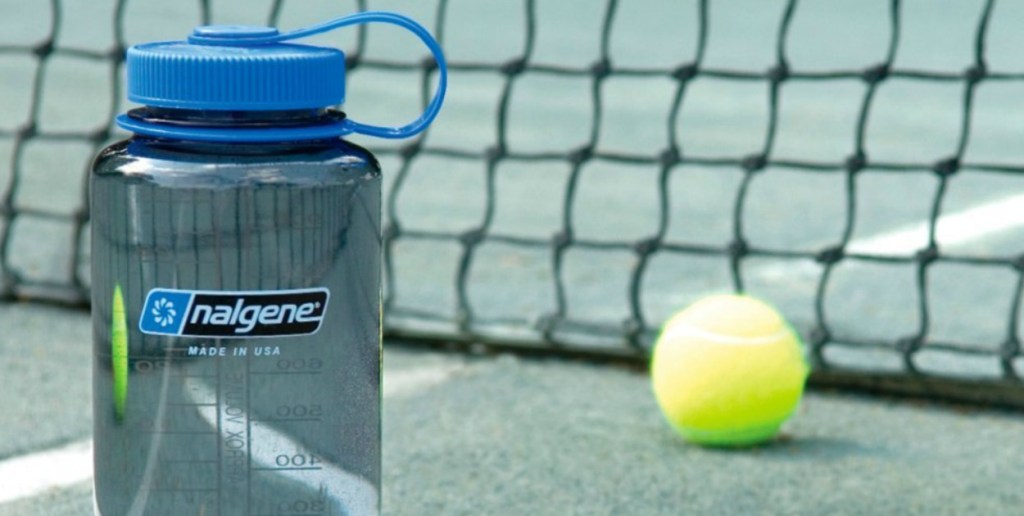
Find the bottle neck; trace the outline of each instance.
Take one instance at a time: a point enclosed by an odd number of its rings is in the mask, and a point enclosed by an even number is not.
[[[128,111],[128,116],[138,121],[153,124],[180,127],[195,127],[237,129],[289,128],[335,124],[346,118],[343,112],[327,108],[273,111],[224,111],[177,109],[147,106]]]
[[[336,146],[340,140],[337,136],[329,136],[309,138],[289,138],[290,131],[300,131],[339,124],[345,117],[345,113],[330,109],[312,109],[277,111],[222,111],[161,108],[148,106],[128,111],[127,117],[151,127],[165,128],[167,134],[153,135],[137,132],[134,140],[140,144],[166,150],[208,154],[265,155],[318,152]],[[215,131],[222,134],[231,135],[240,130],[259,130],[272,131],[283,136],[269,140],[254,141],[241,138],[236,140],[232,137],[217,141],[189,137],[192,130]]]
[[[339,141],[339,128],[344,127],[345,116],[343,112],[326,108],[270,111],[242,111],[178,109],[147,106],[132,110],[120,117],[118,123],[136,134],[135,140],[147,145],[154,145],[167,149],[187,149],[191,152],[270,154],[286,152],[308,152],[331,147]]]

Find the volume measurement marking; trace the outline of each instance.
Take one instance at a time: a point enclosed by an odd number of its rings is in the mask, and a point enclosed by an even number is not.
[[[322,467],[256,467],[250,469],[253,471],[317,471],[322,470]]]
[[[249,374],[256,375],[318,375],[322,373],[322,371],[258,371],[254,371]]]
[[[324,420],[321,418],[292,418],[283,417],[279,418],[253,418],[252,421],[255,422],[321,422]]]
[[[196,431],[174,430],[142,430],[141,433],[158,434],[179,435],[219,435],[219,432],[215,431]]]
[[[219,490],[216,488],[174,488],[152,487],[145,487],[141,489],[149,492],[216,492]]]

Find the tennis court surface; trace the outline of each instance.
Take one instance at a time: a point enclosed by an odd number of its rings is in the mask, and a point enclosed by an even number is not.
[[[609,0],[588,6],[554,0],[475,2],[464,0],[236,0],[0,1],[0,408],[0,516],[90,514],[89,226],[84,185],[88,161],[102,146],[123,137],[110,118],[129,107],[123,98],[123,48],[134,43],[185,37],[195,25],[210,23],[271,24],[290,29],[367,8],[400,11],[425,23],[444,45],[451,69],[447,105],[428,133],[412,142],[358,141],[379,155],[384,171],[385,325],[383,509],[390,514],[1020,514],[1024,498],[1024,356],[1019,329],[1024,288],[1024,36],[1018,27],[1024,5],[1001,0],[967,0],[938,7],[930,1]],[[737,290],[769,300],[785,314],[806,342],[814,387],[777,443],[743,451],[714,451],[683,444],[660,418],[644,367],[659,325],[672,313],[707,293]],[[338,46],[350,56],[346,112],[361,121],[398,125],[422,110],[438,70],[413,38],[375,26],[317,38],[313,43]]]
[[[399,515],[726,514],[1018,514],[1024,498],[1020,457],[1024,455],[1024,419],[1018,414],[822,391],[811,391],[777,443],[743,451],[707,450],[682,443],[661,419],[644,373],[614,366],[550,359],[442,353],[409,347],[391,340],[385,350],[383,461],[383,513]],[[20,304],[0,306],[1,320],[17,322],[0,336],[0,364],[5,384],[0,399],[6,412],[0,432],[0,514],[7,516],[82,516],[92,514],[89,452],[83,445],[90,438],[89,347],[82,339],[90,324],[82,312]],[[51,479],[63,485],[39,491]],[[57,455],[39,455],[56,448]]]

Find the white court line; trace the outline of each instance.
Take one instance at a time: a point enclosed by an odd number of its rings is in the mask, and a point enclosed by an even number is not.
[[[0,505],[13,501],[38,495],[49,490],[70,486],[92,478],[92,459],[91,438],[44,451],[8,459],[0,462]]]
[[[405,371],[385,374],[383,378],[383,390],[382,394],[384,398],[392,398],[409,396],[422,390],[445,382],[465,366],[461,363],[457,364],[442,365],[412,369]]]
[[[993,201],[960,211],[942,215],[936,220],[936,241],[941,248],[955,247],[1024,226],[1024,193]],[[887,256],[906,256],[926,247],[928,240],[929,223],[923,222],[884,232],[873,236],[850,241],[846,248],[847,253]],[[754,274],[759,277],[771,280],[786,281],[796,278],[818,278],[822,269],[816,264],[802,261],[798,263],[776,263],[756,268]]]
[[[962,211],[940,216],[936,227],[936,240],[939,245],[945,247],[954,247],[1016,228],[1024,224],[1024,193],[979,205]],[[848,247],[848,251],[867,254],[908,254],[924,247],[927,243],[929,226],[927,222],[883,233],[873,237],[852,241]]]
[[[92,439],[86,439],[47,450],[0,461],[0,505],[37,496],[51,490],[66,488],[92,479]],[[417,368],[384,374],[383,398],[398,398],[408,396],[448,381],[465,366],[461,364]],[[280,441],[282,437],[275,435],[273,440]]]

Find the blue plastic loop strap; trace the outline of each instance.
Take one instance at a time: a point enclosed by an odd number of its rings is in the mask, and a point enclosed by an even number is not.
[[[395,13],[379,11],[367,11],[331,20],[321,24],[280,34],[263,34],[241,40],[246,41],[245,45],[277,43],[316,35],[349,26],[370,23],[384,23],[398,26],[411,32],[427,46],[436,62],[439,70],[439,78],[437,88],[433,97],[420,117],[408,124],[400,127],[389,127],[364,124],[348,119],[342,122],[351,132],[383,138],[396,139],[406,138],[421,133],[436,117],[443,102],[447,87],[447,64],[440,46],[427,29],[412,19]],[[210,40],[199,35],[193,35],[189,41],[210,44]],[[241,39],[233,37],[232,44]]]

